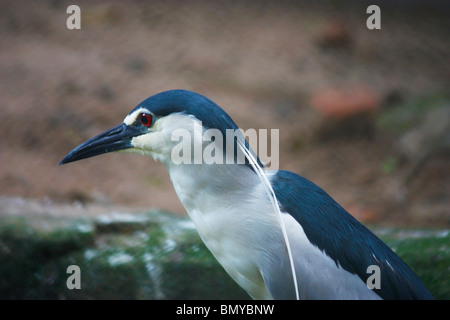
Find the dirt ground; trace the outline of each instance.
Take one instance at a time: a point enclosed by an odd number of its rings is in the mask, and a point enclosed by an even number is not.
[[[210,1],[135,1],[74,1],[81,7],[81,30],[66,29],[68,1],[0,1],[0,200],[14,206],[13,196],[57,206],[73,202],[87,206],[125,206],[133,208],[153,207],[184,214],[164,167],[150,158],[120,154],[110,154],[58,167],[59,161],[71,150],[85,140],[121,122],[128,112],[147,97],[164,90],[179,88],[195,91],[210,98],[224,108],[241,128],[280,129],[280,168],[297,172],[318,184],[361,221],[370,223],[446,227],[450,225],[449,202],[450,197],[448,152],[433,152],[424,162],[422,154],[404,159],[398,145],[403,132],[392,133],[376,126],[377,120],[393,106],[415,105],[425,97],[437,97],[449,106],[448,93],[450,74],[449,5],[439,1],[414,1],[407,5],[400,1],[380,1],[382,17],[380,30],[369,30],[366,26],[368,1],[262,1]],[[346,125],[339,113],[357,95],[362,99],[355,103],[356,109],[369,106],[370,112]],[[337,90],[345,90],[349,99],[331,94]]]

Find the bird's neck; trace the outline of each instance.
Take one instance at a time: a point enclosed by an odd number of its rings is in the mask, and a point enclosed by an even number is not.
[[[232,205],[232,202],[239,201],[239,198],[248,197],[252,196],[252,193],[260,193],[260,181],[257,175],[248,166],[242,165],[237,165],[215,164],[209,165],[182,164],[168,166],[169,173],[176,192],[188,213],[193,210],[207,211],[209,208],[214,207],[214,203]]]

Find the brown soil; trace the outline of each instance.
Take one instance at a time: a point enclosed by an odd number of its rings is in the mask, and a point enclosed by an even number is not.
[[[335,1],[317,1],[309,5],[290,2],[210,2],[190,1],[187,6],[174,1],[134,1],[122,2],[78,1],[82,14],[82,30],[67,30],[65,3],[56,1],[43,2],[1,1],[0,6],[0,178],[0,196],[45,199],[53,203],[73,203],[119,205],[133,207],[154,207],[184,214],[164,167],[150,158],[120,154],[105,155],[61,167],[57,164],[69,151],[85,140],[119,123],[132,108],[148,96],[167,89],[184,88],[204,94],[222,106],[242,128],[280,128],[280,168],[296,172],[317,183],[360,220],[385,224],[449,226],[449,168],[447,155],[434,158],[423,165],[418,175],[406,186],[405,178],[413,163],[401,163],[391,172],[382,169],[387,160],[397,155],[395,139],[382,132],[324,139],[317,138],[325,119],[311,102],[311,98],[336,88],[364,88],[373,96],[371,108],[380,110],[387,98],[399,94],[405,102],[418,97],[448,90],[450,82],[448,23],[448,6],[434,8],[415,6],[405,8],[386,5],[382,9],[382,30],[369,31],[365,24],[367,3],[356,2],[351,6],[337,5]]]

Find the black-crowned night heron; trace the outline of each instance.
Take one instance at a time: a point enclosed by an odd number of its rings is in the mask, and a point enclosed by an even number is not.
[[[247,141],[239,133],[230,136],[230,132],[239,132],[238,127],[223,109],[204,96],[185,90],[171,90],[154,95],[141,103],[129,113],[121,124],[83,143],[68,154],[59,164],[64,164],[109,152],[120,151],[150,155],[155,159],[164,163],[168,170],[176,192],[205,244],[231,277],[254,299],[428,299],[433,298],[418,276],[382,241],[353,217],[318,186],[292,172],[267,170],[253,153]],[[212,159],[198,158],[207,148]],[[215,130],[205,139],[207,130]]]

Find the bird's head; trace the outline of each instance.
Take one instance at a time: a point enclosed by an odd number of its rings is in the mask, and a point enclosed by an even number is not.
[[[185,161],[192,161],[192,163],[197,164],[195,145],[201,145],[201,153],[206,143],[204,132],[208,129],[213,129],[213,137],[210,137],[209,144],[214,143],[217,134],[225,138],[229,129],[238,132],[238,128],[227,113],[211,100],[199,94],[184,90],[170,90],[155,95],[145,100],[136,107],[127,115],[122,123],[83,143],[70,152],[59,164],[63,164],[111,152],[118,151],[150,155],[168,165],[174,161],[174,155],[180,162],[180,157]],[[238,148],[236,144],[238,137],[233,139],[233,150],[232,157],[237,158]],[[213,151],[220,151],[222,144]],[[247,159],[244,164],[248,165]],[[244,142],[248,149],[248,144]]]

